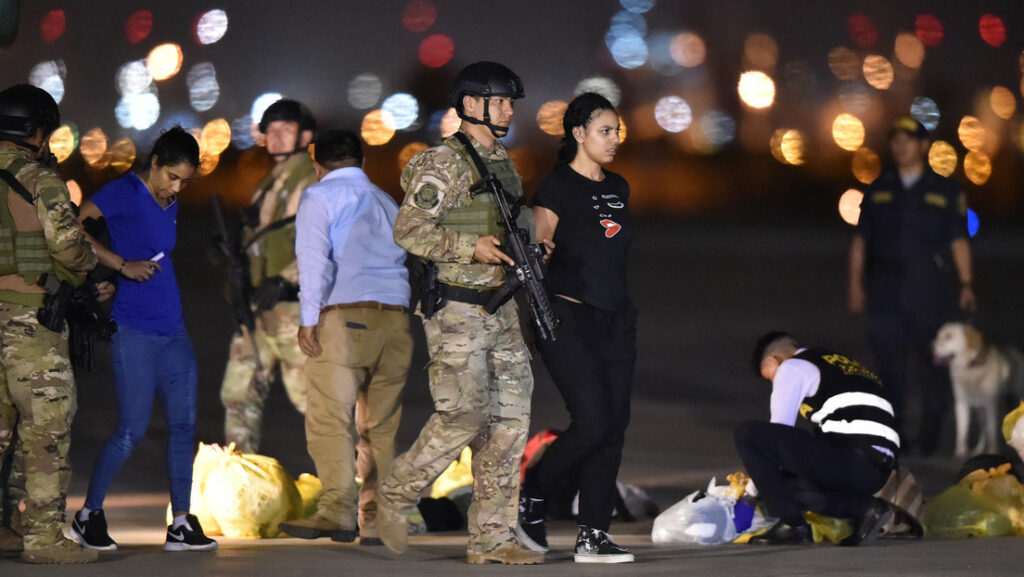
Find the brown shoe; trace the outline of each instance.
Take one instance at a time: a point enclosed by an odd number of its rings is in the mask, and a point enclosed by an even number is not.
[[[27,563],[36,564],[82,564],[95,562],[99,556],[97,552],[93,550],[84,549],[77,543],[64,539],[57,544],[47,548],[26,550],[21,553],[20,560]]]
[[[6,557],[9,556],[16,556],[21,553],[24,549],[23,537],[12,529],[5,527],[0,527],[0,556]]]
[[[544,555],[521,546],[513,542],[508,542],[489,552],[483,553],[471,553],[467,554],[467,563],[472,564],[484,564],[490,562],[513,565],[540,564],[544,562]]]
[[[279,527],[283,532],[291,536],[304,539],[315,539],[323,537],[328,537],[337,542],[354,542],[357,533],[352,529],[347,529],[338,524],[323,518],[319,514],[315,514],[307,519],[298,519],[281,523]]]
[[[376,522],[380,539],[387,548],[394,553],[401,554],[406,551],[408,543],[408,518],[404,511],[397,509],[395,505],[378,497]]]

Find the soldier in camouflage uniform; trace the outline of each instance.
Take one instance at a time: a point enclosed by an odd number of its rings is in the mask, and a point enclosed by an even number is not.
[[[97,257],[78,222],[66,186],[57,173],[38,160],[48,154],[48,135],[60,125],[56,102],[44,91],[31,85],[19,85],[0,92],[0,168],[14,177],[12,182],[0,181],[0,359],[5,377],[0,383],[0,453],[7,452],[17,426],[19,463],[24,468],[25,508],[21,521],[24,530],[22,560],[33,563],[82,563],[96,560],[97,555],[66,539],[62,533],[70,474],[68,458],[70,426],[76,410],[76,390],[69,356],[67,327],[58,333],[41,324],[36,314],[44,302],[44,290],[36,284],[44,273],[75,285],[83,283],[86,273],[97,265]],[[31,203],[21,197],[23,192],[31,198]]]
[[[406,509],[415,504],[419,494],[469,445],[473,450],[473,500],[468,512],[469,539],[467,563],[535,564],[543,562],[543,556],[521,546],[514,536],[520,475],[519,464],[527,439],[533,379],[514,301],[508,301],[491,315],[481,306],[504,281],[504,263],[514,263],[501,249],[502,233],[492,195],[472,196],[469,187],[480,178],[462,142],[451,136],[440,145],[426,150],[412,159],[400,177],[406,195],[395,224],[395,241],[414,256],[436,263],[445,305],[423,323],[431,360],[428,369],[435,411],[410,450],[396,459],[379,489],[378,524],[382,541],[394,552],[403,552],[407,542]],[[505,148],[497,139],[506,133],[513,113],[512,100],[524,96],[520,80],[510,69],[492,62],[478,62],[462,70],[457,76],[451,100],[463,121],[460,129],[491,172],[500,178],[506,191],[518,199],[523,187]]]
[[[268,107],[259,124],[260,131],[267,135],[266,148],[276,164],[258,185],[251,204],[246,210],[246,226],[242,241],[247,242],[261,234],[248,252],[252,284],[256,289],[253,300],[257,310],[255,338],[250,337],[244,327],[233,339],[221,391],[221,398],[225,408],[225,438],[243,452],[256,452],[260,445],[263,408],[273,377],[273,367],[280,365],[282,381],[289,398],[297,410],[304,414],[306,409],[306,390],[303,367],[306,358],[299,347],[297,335],[299,327],[298,272],[294,250],[295,232],[294,221],[275,229],[282,221],[296,214],[302,192],[317,181],[313,164],[307,150],[316,129],[315,120],[305,106],[295,100],[279,100]],[[253,345],[254,339],[259,350],[259,363]]]

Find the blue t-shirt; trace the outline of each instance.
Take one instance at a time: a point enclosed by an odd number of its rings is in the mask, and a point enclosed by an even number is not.
[[[179,290],[176,280],[171,255],[176,243],[176,218],[179,206],[176,201],[166,208],[161,207],[137,175],[131,173],[109,183],[92,195],[89,199],[99,208],[106,220],[111,242],[111,249],[127,261],[147,260],[161,253],[165,255],[159,262],[161,268],[149,280],[142,282],[120,277],[112,311],[113,318],[118,324],[166,336],[180,332],[184,327]]]

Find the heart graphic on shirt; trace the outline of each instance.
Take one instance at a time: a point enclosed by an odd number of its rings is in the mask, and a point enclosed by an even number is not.
[[[611,238],[615,236],[621,229],[621,225],[609,219],[600,220],[600,224],[606,228],[605,234],[606,238]]]

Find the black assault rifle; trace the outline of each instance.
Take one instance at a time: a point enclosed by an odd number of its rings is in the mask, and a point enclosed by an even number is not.
[[[233,312],[237,326],[243,333],[247,333],[253,347],[257,368],[262,373],[263,368],[255,335],[255,315],[251,305],[250,286],[248,264],[239,241],[229,233],[223,210],[223,206],[219,196],[215,194],[211,198],[211,206],[216,228],[214,243],[223,262],[227,279],[226,295]]]

